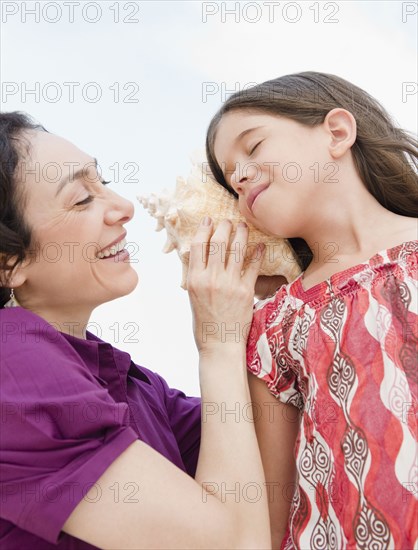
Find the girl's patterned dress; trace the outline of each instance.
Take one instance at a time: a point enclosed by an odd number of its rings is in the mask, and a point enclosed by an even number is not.
[[[282,545],[283,549],[405,549],[417,548],[418,525],[417,376],[417,338],[418,283],[417,278],[418,241],[409,241],[375,254],[369,261],[335,274],[307,291],[302,286],[302,274],[291,283],[280,288],[275,296],[256,304],[247,349],[247,363],[250,371],[265,381],[270,391],[283,403],[292,404],[301,411],[301,424],[295,450],[298,477],[289,516],[288,533]]]

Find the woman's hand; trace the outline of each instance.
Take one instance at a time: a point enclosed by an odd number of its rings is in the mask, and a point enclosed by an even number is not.
[[[209,353],[219,349],[220,344],[235,343],[245,348],[252,317],[255,284],[260,267],[265,247],[261,245],[252,249],[251,260],[245,272],[241,275],[247,247],[248,231],[246,224],[239,224],[233,239],[230,244],[232,225],[227,219],[220,223],[214,233],[212,221],[208,218],[209,224],[202,222],[191,244],[187,286],[194,319],[194,334],[197,347],[200,353]]]

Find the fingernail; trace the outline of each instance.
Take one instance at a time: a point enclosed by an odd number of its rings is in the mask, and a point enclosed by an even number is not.
[[[248,227],[246,223],[241,221],[238,223],[238,227],[245,228],[247,228]]]
[[[211,218],[207,216],[203,218],[201,222],[201,225],[205,226],[209,226],[211,223]]]
[[[258,243],[258,249],[261,253],[262,252],[264,251],[266,247],[264,243]]]

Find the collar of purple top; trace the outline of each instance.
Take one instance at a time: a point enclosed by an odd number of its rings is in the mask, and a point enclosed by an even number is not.
[[[116,348],[109,343],[104,341],[90,331],[86,330],[86,339],[79,338],[65,332],[60,331],[53,325],[32,311],[21,307],[9,306],[7,310],[0,309],[0,315],[10,322],[15,322],[17,327],[24,327],[25,331],[37,334],[36,338],[44,338],[50,342],[54,342],[61,337],[67,341],[85,363],[89,365],[89,369],[98,381],[107,386],[106,378],[114,372],[114,376],[120,377],[125,388],[128,374],[146,383],[151,384],[148,378],[142,371],[140,367],[133,362],[129,353]]]

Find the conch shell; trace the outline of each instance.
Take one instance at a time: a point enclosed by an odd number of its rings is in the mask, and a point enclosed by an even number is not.
[[[187,275],[191,242],[203,217],[210,216],[215,228],[222,219],[231,219],[234,232],[238,222],[245,221],[249,227],[248,246],[251,250],[259,241],[266,245],[265,255],[258,275],[280,275],[285,276],[288,282],[292,282],[301,272],[298,262],[290,245],[286,239],[280,238],[265,234],[250,224],[241,214],[238,209],[238,202],[230,193],[214,180],[209,170],[207,162],[200,161],[198,155],[202,158],[202,153],[192,156],[192,168],[187,180],[182,177],[177,177],[177,183],[174,192],[164,191],[159,195],[153,193],[149,196],[136,196],[139,201],[158,222],[156,232],[165,228],[167,232],[167,240],[162,252],[168,253],[176,249],[183,266],[181,287],[187,290]],[[250,260],[246,259],[244,263],[244,269]]]

